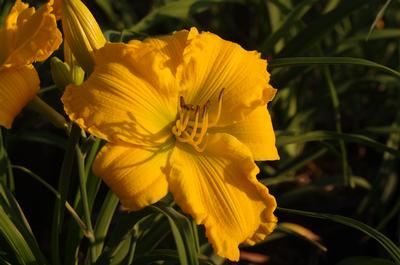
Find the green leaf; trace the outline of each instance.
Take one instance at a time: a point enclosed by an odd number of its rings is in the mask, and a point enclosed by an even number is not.
[[[291,181],[296,181],[296,178],[289,173],[293,173],[296,171],[300,169],[312,161],[322,156],[327,153],[328,149],[326,148],[322,148],[312,153],[301,157],[297,157],[293,160],[290,161],[277,170],[273,177],[269,177],[261,180],[262,183],[267,186],[281,184],[279,183]]]
[[[312,239],[301,233],[297,230],[290,227],[285,226],[285,223],[282,223],[278,225],[278,226],[275,230],[275,231],[283,233],[287,235],[289,235],[297,237],[303,240],[316,247],[320,250],[324,252],[326,252],[328,249],[323,245],[316,240]]]
[[[97,218],[94,230],[96,241],[96,245],[92,246],[94,250],[95,260],[100,255],[104,245],[104,241],[107,235],[115,210],[118,205],[119,200],[117,196],[110,190],[109,190],[100,210]]]
[[[43,255],[39,247],[28,223],[19,205],[10,191],[2,184],[0,184],[0,232],[1,234],[9,245],[11,249],[15,254],[18,260],[22,260],[22,264],[48,264]]]
[[[304,211],[282,208],[278,207],[277,210],[280,212],[286,213],[321,219],[328,220],[342,224],[353,228],[358,230],[375,239],[388,253],[392,258],[396,264],[400,264],[400,251],[399,247],[383,234],[377,230],[361,222],[348,217],[337,215],[323,213],[319,213]]]
[[[97,260],[96,259],[95,265],[106,265],[111,263],[116,257],[116,255],[118,259],[125,258],[120,256],[121,250],[126,256],[129,252],[130,241],[132,236],[131,233],[136,225],[138,225],[145,220],[154,218],[154,214],[150,213],[146,207],[145,209],[137,212],[132,212],[128,214],[123,214],[123,213],[118,216],[116,225],[114,229],[108,233],[109,238],[105,245],[101,254]]]
[[[304,65],[308,66],[311,65],[339,65],[343,64],[356,65],[364,66],[377,69],[395,76],[400,78],[400,72],[380,64],[365,59],[348,57],[293,57],[289,58],[274,59],[269,63],[269,67],[273,68],[302,66]]]
[[[149,207],[156,211],[161,213],[167,217],[174,237],[177,249],[179,255],[180,265],[199,265],[198,252],[197,245],[195,241],[195,237],[192,224],[188,218],[182,214],[178,212],[171,207],[163,205],[162,203],[159,203]]]
[[[3,142],[3,138],[1,128],[0,129],[0,183],[4,183],[6,185],[11,189],[9,190],[14,190],[14,180],[10,162],[8,158],[7,152],[4,146]]]
[[[261,50],[267,52],[271,51],[277,42],[281,39],[287,36],[288,31],[298,23],[300,19],[304,16],[311,7],[318,0],[306,0],[297,5],[286,17],[285,20],[279,28],[273,31],[273,32],[265,41],[261,46]]]
[[[96,4],[100,7],[110,20],[115,23],[118,19],[118,17],[115,13],[112,6],[110,1],[106,0],[95,0]]]
[[[329,12],[312,21],[312,23],[306,27],[295,36],[279,53],[276,57],[279,58],[292,56],[295,54],[301,53],[307,49],[318,43],[318,41],[331,31],[333,27],[355,10],[359,9],[370,1],[360,0],[353,0],[351,1],[342,1],[336,8]]]
[[[153,250],[159,246],[166,238],[171,232],[170,226],[168,220],[161,214],[157,214],[153,219],[149,219],[141,223],[141,227],[140,242],[137,247],[137,253],[145,253]]]
[[[61,229],[62,224],[64,220],[64,207],[69,190],[72,173],[73,166],[74,162],[74,152],[76,147],[77,147],[81,132],[80,128],[75,124],[73,124],[66,148],[63,161],[60,172],[59,180],[58,189],[60,196],[60,200],[56,200],[54,211],[52,229],[52,265],[60,265],[60,244],[59,240]],[[71,253],[67,253],[67,258],[72,258],[75,256]],[[73,235],[75,236],[79,236],[79,232]]]
[[[400,38],[400,29],[384,28],[386,29],[381,29],[374,31],[369,35],[365,32],[352,36],[344,41],[343,43],[346,43],[358,41],[369,42],[374,40],[389,39],[396,39]]]
[[[355,257],[350,257],[343,260],[338,263],[335,264],[338,265],[354,265],[358,264],[367,265],[395,265],[392,261],[385,259],[372,257],[362,256],[353,256]]]
[[[310,131],[312,132],[301,133],[294,135],[289,136],[285,135],[277,135],[277,146],[283,146],[288,144],[309,142],[310,141],[340,140],[362,144],[383,152],[388,152],[396,156],[400,156],[400,151],[389,147],[366,136],[357,134],[340,133],[331,131]]]
[[[387,8],[391,2],[393,0],[387,0],[385,4],[383,6],[379,11],[370,27],[370,29],[367,38],[367,40],[374,29],[379,20],[382,19],[383,16]]]
[[[34,255],[28,244],[22,235],[4,210],[2,206],[0,206],[0,231],[2,239],[5,240],[10,247],[14,254],[19,264],[39,264]]]
[[[197,10],[203,10],[198,7],[205,7],[209,6],[213,4],[224,2],[240,2],[240,0],[177,0],[168,2],[164,5],[153,10],[141,20],[136,24],[129,29],[136,32],[140,32],[145,30],[153,24],[157,17],[161,16],[165,16],[180,19],[184,19],[188,18],[189,14]]]

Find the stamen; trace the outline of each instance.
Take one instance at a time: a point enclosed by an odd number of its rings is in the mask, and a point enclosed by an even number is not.
[[[184,120],[182,124],[181,125],[180,131],[181,131],[183,132],[186,128],[188,124],[190,116],[190,112],[186,112],[185,115],[186,115]]]
[[[172,132],[175,136],[179,137],[181,134],[182,133],[178,132],[177,127],[177,125],[176,125],[172,127]]]
[[[197,140],[195,141],[196,145],[199,145],[201,142],[203,138],[207,131],[208,125],[208,113],[203,111],[202,127],[201,128],[200,135],[199,135]],[[205,104],[204,109],[206,109],[206,105]]]
[[[190,136],[193,140],[195,136],[196,135],[199,123],[198,121],[199,117],[200,110],[200,106],[198,106],[196,107],[195,118],[194,125]]]
[[[179,100],[178,109],[178,118],[172,128],[172,133],[174,134],[177,141],[189,144],[198,152],[203,152],[206,147],[208,142],[208,138],[207,133],[208,127],[216,125],[220,117],[222,109],[222,100],[224,89],[222,89],[218,97],[218,109],[214,121],[209,122],[209,111],[211,103],[209,99],[201,108],[199,105],[186,104],[183,96],[180,96]]]
[[[195,150],[199,152],[203,152],[205,149],[208,143],[208,136],[207,138],[206,136],[205,141],[202,147],[201,147],[198,145],[194,145]]]
[[[193,138],[191,138],[189,134],[185,131],[184,133],[183,131],[183,137],[179,138],[176,139],[181,142],[188,143],[195,148],[195,150],[199,152],[203,152],[205,149],[208,142],[208,137],[205,138],[205,142],[201,148],[196,142],[194,142]]]
[[[204,119],[204,117],[208,111],[209,106],[210,104],[210,100],[208,100],[203,107],[202,119],[203,117]]]

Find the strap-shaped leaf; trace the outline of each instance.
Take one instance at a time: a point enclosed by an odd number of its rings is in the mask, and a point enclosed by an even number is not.
[[[161,213],[167,217],[174,237],[181,265],[199,265],[198,253],[195,234],[193,230],[193,227],[190,221],[187,217],[173,209],[172,207],[166,206],[161,203],[149,207],[156,211]]]
[[[288,58],[281,58],[272,60],[269,64],[269,67],[273,69],[281,67],[287,67],[317,65],[340,65],[344,64],[364,66],[377,69],[395,76],[400,78],[400,72],[393,69],[369,60],[359,58],[347,57],[292,57]]]
[[[290,214],[300,215],[309,217],[328,220],[348,226],[358,230],[375,239],[388,253],[392,258],[396,264],[400,264],[400,251],[399,247],[395,244],[387,237],[383,234],[377,230],[361,222],[351,218],[338,215],[312,212],[296,210],[292,209],[280,208],[278,206],[278,211]]]
[[[313,131],[294,135],[281,135],[277,137],[277,145],[281,146],[294,143],[302,143],[312,141],[337,140],[342,140],[350,142],[354,142],[358,143],[374,148],[374,149],[390,153],[397,156],[400,156],[400,151],[389,147],[373,139],[363,135],[356,134],[340,133],[332,131]]]

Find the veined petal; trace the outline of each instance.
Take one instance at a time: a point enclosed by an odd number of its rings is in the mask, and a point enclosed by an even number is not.
[[[184,62],[178,69],[178,77],[185,94],[185,101],[195,105],[203,105],[210,99],[210,113],[211,117],[216,114],[218,107],[218,97],[223,89],[222,109],[221,116],[217,126],[223,126],[243,119],[250,112],[259,106],[264,105],[273,98],[275,91],[269,83],[269,74],[266,69],[268,61],[260,59],[260,53],[253,51],[247,51],[237,44],[222,39],[216,35],[208,32],[202,32],[196,36],[192,36],[192,40],[185,50],[183,57]]]
[[[170,152],[168,148],[165,150],[160,149],[152,151],[137,147],[128,145],[122,145],[106,144],[98,154],[94,162],[93,167],[94,172],[97,176],[101,177],[104,181],[119,198],[123,206],[130,210],[138,210],[146,206],[156,202],[165,196],[168,192],[168,185],[165,174],[165,168],[167,164],[167,158]]]
[[[183,144],[178,143],[171,156],[170,160],[171,170],[168,178],[169,188],[179,206],[186,212],[192,215],[198,224],[204,224],[207,236],[217,254],[232,260],[239,260],[239,254],[238,245],[243,242],[251,244],[262,239],[274,229],[277,221],[273,214],[276,204],[274,197],[270,195],[267,188],[256,180],[256,176],[259,170],[253,161],[251,154],[248,148],[231,135],[219,133],[210,135],[206,150],[202,153],[195,153],[189,148]]]
[[[173,76],[169,68],[165,67],[165,63],[160,55],[141,43],[134,44],[115,44],[109,43],[97,52],[95,58],[95,69],[86,82],[79,86],[72,85],[68,86],[62,98],[65,110],[71,119],[94,135],[110,142],[117,143],[123,142],[141,145],[154,146],[162,143],[171,135],[170,127],[176,116],[177,108],[178,93]]]
[[[238,140],[246,145],[251,151],[255,160],[278,160],[279,157],[275,143],[275,135],[269,113],[266,106],[260,106],[244,118],[244,120],[238,122],[224,127],[212,128],[210,129],[210,133],[215,132],[224,132],[235,136]]]
[[[23,12],[30,14],[34,13],[34,8],[29,8],[28,4],[21,2],[21,0],[17,0],[14,4],[9,13],[4,20],[4,24],[0,29],[0,65],[2,65],[9,56],[14,48],[16,24],[17,24],[18,16]]]
[[[13,67],[0,70],[0,125],[1,125],[7,128],[11,128],[12,123],[15,117],[30,100],[33,99],[39,89],[39,76],[31,64],[20,68],[15,68]]]
[[[5,25],[1,32],[2,42],[4,42],[1,46],[0,50],[2,62],[6,67],[13,66],[20,66],[32,63],[36,61],[44,61],[58,48],[62,41],[61,33],[57,28],[55,16],[52,13],[52,2],[42,5],[36,12],[34,8],[30,8],[19,0],[17,0],[6,19]]]
[[[179,64],[183,63],[183,52],[186,47],[189,43],[192,38],[198,35],[197,29],[193,28],[189,31],[187,30],[183,30],[175,32],[171,35],[162,36],[158,38],[149,38],[144,41],[150,45],[159,50],[162,55],[164,55],[168,66],[172,69],[174,75]],[[135,42],[134,40],[130,43]]]

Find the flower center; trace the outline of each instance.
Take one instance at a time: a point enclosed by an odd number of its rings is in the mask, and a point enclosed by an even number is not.
[[[207,136],[207,130],[208,128],[216,125],[220,117],[222,105],[223,88],[219,94],[218,101],[218,111],[215,120],[211,122],[209,120],[209,110],[211,103],[209,99],[203,106],[198,105],[186,104],[182,95],[178,105],[178,117],[175,124],[172,128],[172,132],[177,140],[181,142],[187,143],[192,146],[195,150],[199,152],[203,152],[207,144],[208,139]]]

